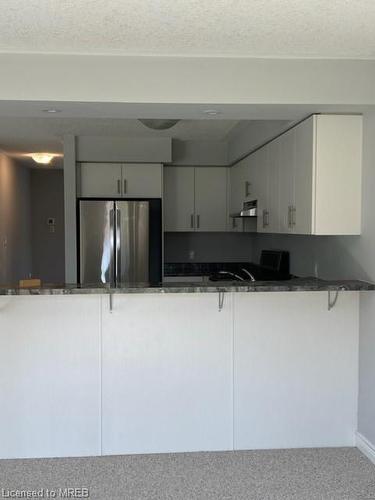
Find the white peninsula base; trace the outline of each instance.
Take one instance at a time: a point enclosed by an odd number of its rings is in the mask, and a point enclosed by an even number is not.
[[[109,297],[105,295],[0,296],[0,458],[72,456],[269,448],[353,446],[357,424],[359,291],[341,293],[334,309],[327,311],[327,292],[296,292],[242,293],[225,293],[223,310],[218,312],[218,293],[182,293],[114,294],[113,311],[109,311]]]

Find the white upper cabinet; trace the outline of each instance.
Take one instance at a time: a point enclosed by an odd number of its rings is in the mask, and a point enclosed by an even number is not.
[[[229,181],[230,185],[229,194],[229,223],[228,227],[230,231],[243,231],[243,220],[234,218],[230,217],[231,214],[238,213],[242,209],[242,205],[244,200],[244,196],[245,176],[247,171],[247,167],[246,160],[248,163],[248,158],[243,159],[229,170]]]
[[[143,198],[161,198],[162,194],[162,164],[156,164],[139,163],[135,164],[127,163],[122,165],[122,180],[123,196],[129,196]]]
[[[164,167],[164,209],[165,231],[184,231],[219,232],[226,231],[227,225],[227,169],[223,167]]]
[[[162,197],[162,164],[130,163],[123,164],[117,163],[81,163],[80,169],[81,173],[81,183],[80,195],[83,197],[96,197],[100,198],[111,197],[156,198]]]
[[[278,232],[279,225],[278,202],[278,188],[279,168],[278,157],[279,145],[276,141],[268,147],[260,149],[254,153],[254,158],[256,170],[256,174],[254,177],[254,190],[258,204],[258,211],[257,228],[258,232],[269,232],[271,233]]]
[[[294,191],[290,206],[290,221],[289,232],[297,234],[313,234],[313,212],[314,180],[314,121],[312,118],[306,120],[293,129],[295,135],[294,140],[294,160],[293,181]],[[361,164],[359,163],[354,167],[360,177]],[[332,228],[334,235],[337,230]]]
[[[279,179],[279,206],[278,210],[279,222],[279,233],[287,233],[292,232],[292,227],[293,208],[295,204],[295,186],[296,150],[296,129],[294,128],[279,137],[279,149],[278,153],[279,157],[280,172]]]
[[[313,115],[256,151],[248,159],[252,178],[251,185],[254,199],[258,199],[258,217],[257,226],[258,232],[305,234],[322,235],[355,235],[361,232],[361,179],[362,147],[362,117],[350,115]],[[243,159],[238,165],[243,164]]]
[[[226,231],[227,225],[227,169],[220,167],[199,167],[195,169],[195,227],[197,231],[205,232],[210,231],[222,232]]]
[[[340,235],[351,234],[361,234],[361,183],[362,143],[362,117],[358,116],[323,115],[314,116],[313,191],[313,204],[312,219],[313,233],[323,235],[336,234]]]
[[[81,163],[80,167],[81,177],[81,184],[80,195],[83,197],[112,197],[121,196],[122,184],[122,165],[117,163]]]
[[[256,175],[257,173],[253,159],[253,155],[252,155],[245,158],[229,169],[229,181],[230,185],[229,200],[229,214],[238,213],[243,207],[243,202],[256,199]],[[244,230],[243,219],[234,218],[230,217],[228,229],[235,232]]]
[[[177,232],[178,231],[193,231],[195,223],[194,204],[194,168],[188,167],[164,167],[164,219],[165,231]]]

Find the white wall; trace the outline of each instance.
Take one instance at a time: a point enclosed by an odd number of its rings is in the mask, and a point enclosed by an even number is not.
[[[161,163],[170,162],[172,158],[172,142],[170,138],[149,138],[145,139],[121,137],[83,136],[76,136],[76,160],[82,162],[146,162]]]
[[[0,284],[17,284],[20,279],[27,278],[32,271],[31,240],[30,197],[30,181],[28,169],[11,159],[5,155],[0,153]]]
[[[228,162],[230,165],[261,145],[268,140],[274,137],[287,128],[290,122],[286,120],[254,120],[249,123],[241,123],[230,132],[228,139]]]
[[[362,104],[366,105],[375,103],[375,62],[363,60],[328,60],[274,59],[161,57],[81,56],[63,55],[1,54],[0,65],[2,71],[1,88],[1,99],[6,100],[57,101],[132,103],[207,103],[268,104]],[[25,71],[27,67],[27,85],[25,85]]]
[[[227,153],[228,145],[226,141],[205,141],[189,140],[185,141],[179,140],[173,140],[172,157],[172,165],[187,165],[224,166],[228,165]]]

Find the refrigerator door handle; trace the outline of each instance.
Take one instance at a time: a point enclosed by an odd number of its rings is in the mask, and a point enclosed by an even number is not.
[[[121,210],[118,208],[116,208],[116,243],[116,247],[115,270],[115,275],[116,285],[118,285],[121,279]]]
[[[110,284],[112,285],[114,284],[113,273],[114,257],[115,235],[114,229],[115,221],[115,213],[114,209],[110,209],[109,214],[110,239],[110,255],[111,265]]]

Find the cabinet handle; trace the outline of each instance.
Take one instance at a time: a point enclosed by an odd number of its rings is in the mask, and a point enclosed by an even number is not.
[[[123,184],[123,191],[125,195],[127,192],[127,181],[128,180],[124,179]]]
[[[292,224],[292,215],[291,217],[292,212],[292,208],[289,204],[288,209],[288,228],[291,228]]]
[[[269,211],[267,210],[263,210],[263,227],[265,227],[269,226],[270,217],[269,216]]]
[[[119,178],[117,181],[117,190],[118,194],[121,194],[121,182]]]
[[[296,224],[296,207],[292,206],[291,209],[291,220],[292,226],[295,226]]]
[[[191,214],[191,218],[190,225],[191,228],[194,228],[194,216],[195,215]]]
[[[200,228],[200,215],[195,216],[197,217],[197,226],[195,227]]]
[[[245,197],[247,197],[251,194],[250,189],[251,186],[251,182],[247,181],[245,183]]]

